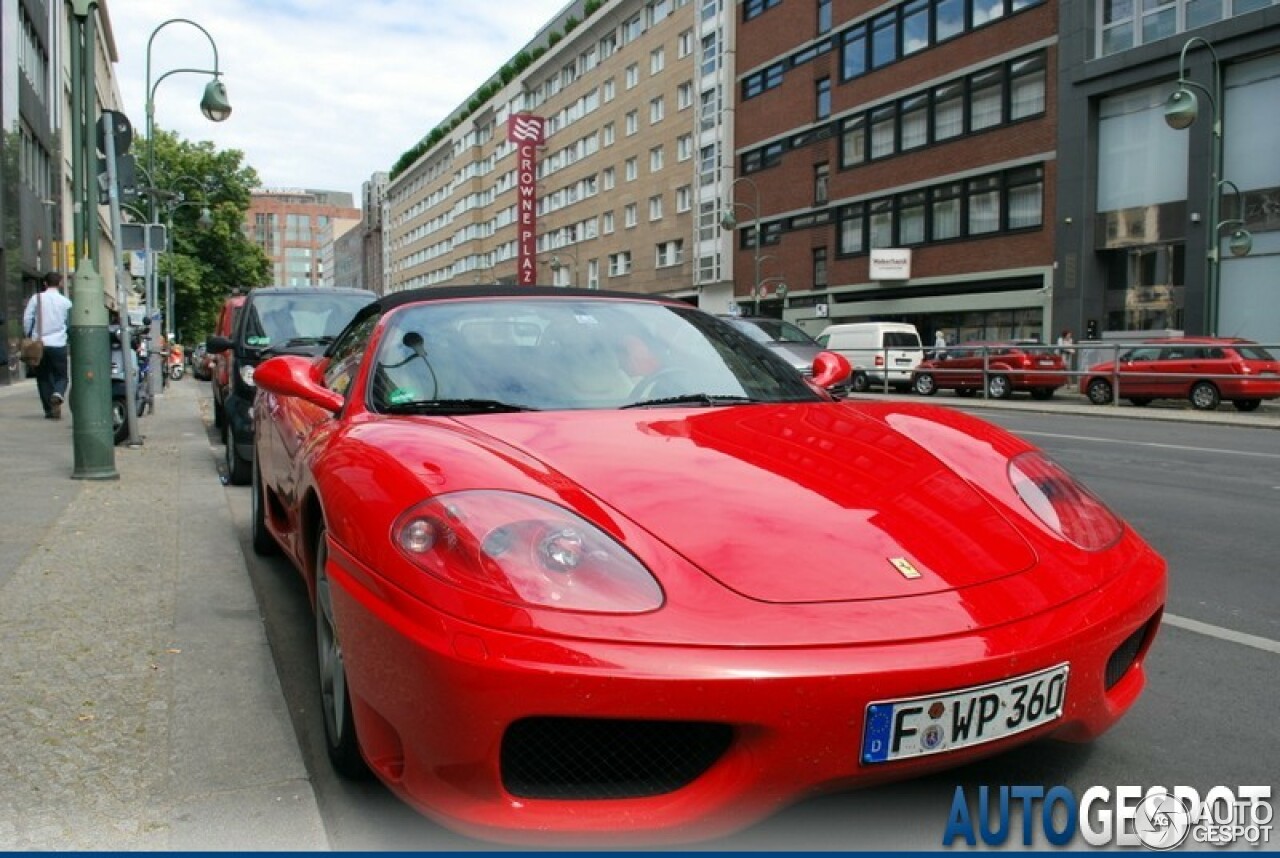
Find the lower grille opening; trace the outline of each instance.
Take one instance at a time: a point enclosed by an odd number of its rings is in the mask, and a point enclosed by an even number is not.
[[[529,798],[580,799],[611,799],[645,797],[671,792],[692,782],[709,768],[727,751],[732,739],[732,729],[728,725],[699,722],[542,717],[521,720],[508,727],[501,747],[501,772],[504,786],[511,795]]]
[[[1105,687],[1108,691],[1119,682],[1133,665],[1142,649],[1153,626],[1155,621],[1153,618],[1125,639],[1109,658],[1105,670]]]

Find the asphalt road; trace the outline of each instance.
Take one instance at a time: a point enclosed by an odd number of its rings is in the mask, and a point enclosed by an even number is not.
[[[1138,704],[1116,728],[1090,746],[1044,742],[936,776],[897,785],[812,798],[736,836],[693,848],[758,850],[939,849],[957,785],[975,795],[977,786],[1009,784],[1066,785],[1079,797],[1089,786],[1190,785],[1203,794],[1214,785],[1270,784],[1275,802],[1280,736],[1274,725],[1280,698],[1280,590],[1273,581],[1280,558],[1280,433],[1269,430],[1054,414],[998,412],[982,415],[1032,440],[1075,473],[1140,531],[1170,562],[1170,592],[1165,623],[1148,660],[1149,684]],[[417,815],[375,782],[353,783],[336,778],[328,766],[316,698],[315,662],[309,610],[301,580],[284,561],[258,558],[249,547],[249,490],[227,486],[245,558],[257,591],[284,690],[334,849],[345,850],[462,850],[494,848],[454,834]],[[211,433],[215,454],[222,451]]]

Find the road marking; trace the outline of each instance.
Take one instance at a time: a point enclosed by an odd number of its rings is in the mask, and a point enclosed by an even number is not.
[[[1266,638],[1236,631],[1205,623],[1176,615],[1165,613],[1161,622],[1189,631],[1239,644],[1275,654],[1280,654],[1280,642]]]
[[[1232,455],[1280,460],[1280,454],[1251,451],[1245,451],[1223,448],[1208,448],[1191,446],[1127,440],[1056,433],[1014,430],[1020,435],[1102,443],[1148,447],[1187,452],[1196,452]]]

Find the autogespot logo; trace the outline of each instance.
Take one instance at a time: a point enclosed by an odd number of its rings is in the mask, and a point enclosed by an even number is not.
[[[1078,836],[1087,846],[1143,846],[1156,851],[1171,850],[1183,845],[1223,847],[1239,843],[1259,848],[1270,843],[1273,814],[1270,786],[1211,787],[1202,797],[1196,789],[1184,786],[1143,788],[1138,786],[1090,787],[1078,799],[1070,787],[1025,785],[991,787],[983,785],[973,797],[962,787],[956,788],[942,842],[944,847],[956,844],[1000,846],[1020,834],[1022,846],[1071,846]]]

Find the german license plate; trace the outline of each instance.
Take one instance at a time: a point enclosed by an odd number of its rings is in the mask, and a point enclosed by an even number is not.
[[[863,763],[877,763],[941,753],[1005,738],[1056,720],[1063,714],[1069,665],[1064,663],[1039,672],[996,683],[938,694],[869,704],[866,711],[862,752]]]

